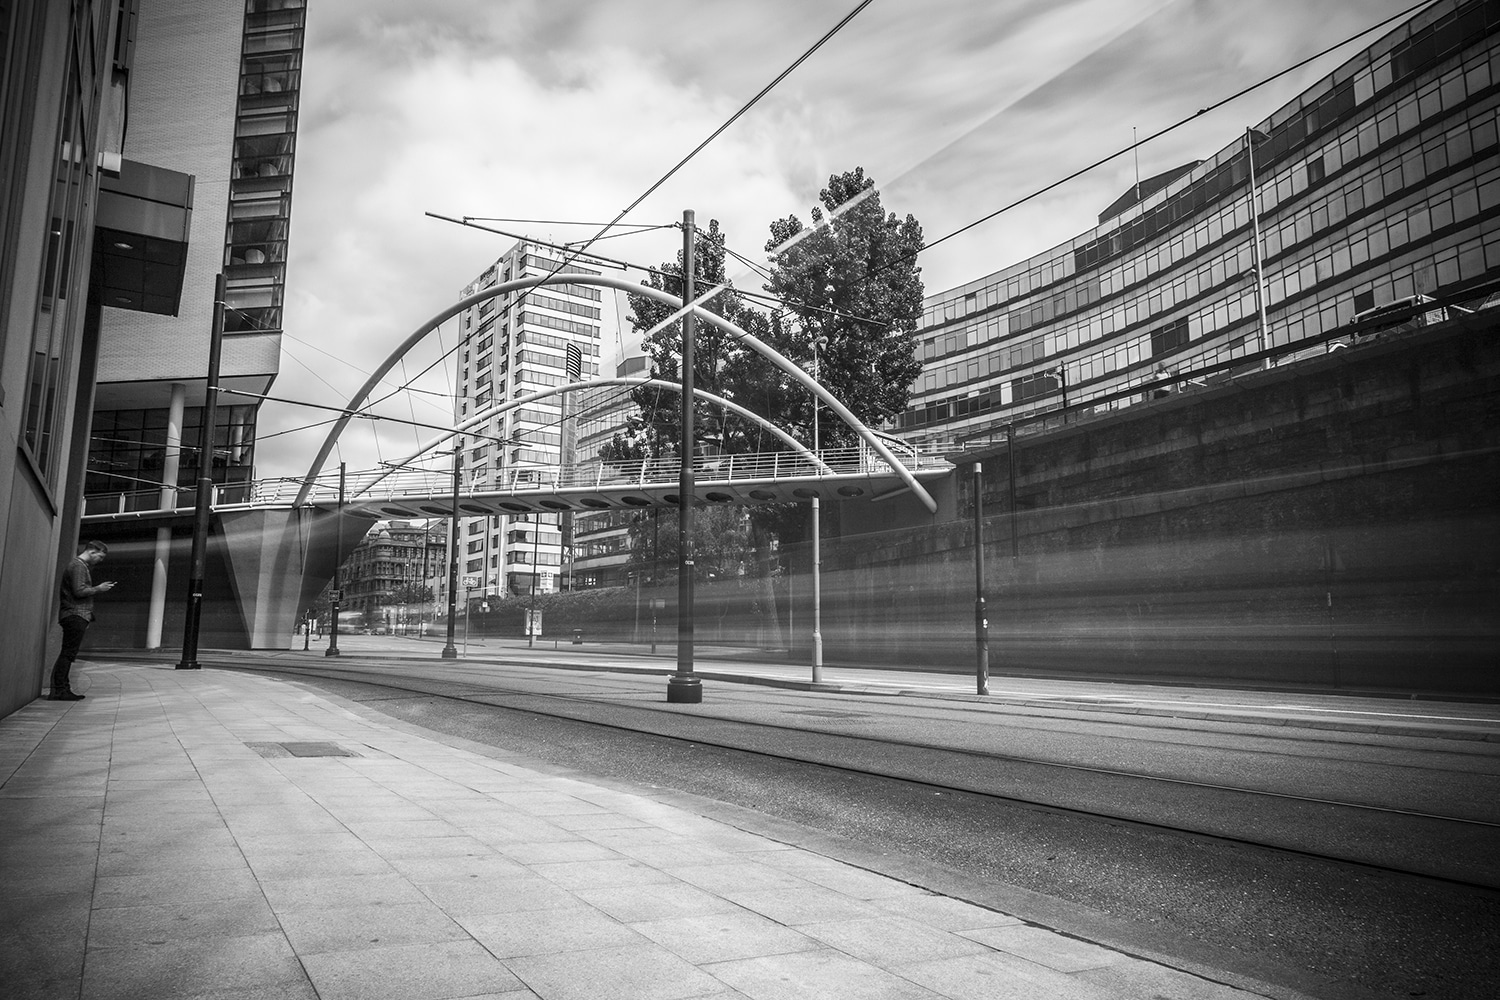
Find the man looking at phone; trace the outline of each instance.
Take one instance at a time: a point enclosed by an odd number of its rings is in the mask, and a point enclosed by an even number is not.
[[[95,586],[92,581],[91,569],[105,558],[108,547],[95,539],[83,544],[80,552],[65,569],[61,580],[59,621],[63,631],[62,648],[52,670],[50,700],[81,701],[84,695],[72,693],[69,684],[69,670],[79,652],[88,624],[94,620],[93,596],[113,590],[114,581],[107,581]]]

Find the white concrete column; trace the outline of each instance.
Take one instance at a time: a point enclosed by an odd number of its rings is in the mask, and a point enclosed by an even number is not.
[[[175,509],[177,497],[177,481],[179,472],[185,397],[185,385],[174,382],[171,392],[159,507],[163,509]],[[166,602],[167,572],[171,542],[171,527],[158,528],[155,547],[145,649],[160,649]]]

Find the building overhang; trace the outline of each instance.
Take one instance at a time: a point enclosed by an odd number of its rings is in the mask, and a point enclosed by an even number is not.
[[[160,379],[100,382],[96,388],[95,411],[146,409],[167,408],[174,382],[184,384],[184,406],[201,407],[206,403],[206,370],[203,375],[192,379]],[[218,397],[218,407],[250,405],[258,406],[260,402],[256,397],[267,393],[277,374],[273,372],[234,376],[221,376],[219,383],[221,391]],[[244,395],[223,391],[237,390]]]
[[[164,315],[176,315],[180,306],[190,231],[195,178],[191,175],[122,158],[118,173],[102,172],[95,228],[94,265],[100,285],[101,302],[106,306]]]

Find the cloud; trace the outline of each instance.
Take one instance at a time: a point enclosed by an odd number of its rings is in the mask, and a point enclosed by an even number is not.
[[[285,360],[273,395],[339,406],[406,334],[445,306],[513,240],[426,218],[425,213],[570,221],[594,225],[495,223],[504,228],[562,242],[588,238],[739,109],[853,7],[853,0],[507,0],[331,0],[309,6],[288,274]],[[722,223],[734,251],[759,256],[771,220],[795,213],[804,219],[830,174],[861,166],[878,181],[887,210],[917,216],[931,241],[1129,143],[1132,124],[1147,134],[1405,6],[1396,0],[1267,0],[1255,6],[1224,0],[948,0],[872,4],[630,215],[628,222],[674,224],[686,207]],[[1128,156],[922,255],[928,291],[954,287],[1050,248],[1084,231],[1134,177]],[[1340,61],[1332,58],[1140,151],[1142,176],[1212,154]],[[323,435],[321,430],[266,436],[327,417],[324,412],[272,403],[261,409],[260,475],[300,475]],[[381,413],[438,422],[448,419],[452,365],[436,362],[451,333],[406,359],[406,376],[435,364],[416,384],[423,392],[382,403]],[[353,469],[408,450],[419,433],[383,424],[350,429],[340,450]],[[600,243],[603,253],[652,265],[675,257],[681,235],[667,230]]]

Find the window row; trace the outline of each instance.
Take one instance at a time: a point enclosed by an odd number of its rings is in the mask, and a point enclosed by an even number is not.
[[[1309,186],[1365,157],[1373,156],[1384,145],[1487,90],[1500,73],[1500,48],[1474,53],[1463,66],[1457,67],[1368,119],[1358,127],[1331,137],[1328,143],[1259,183],[1263,218],[1285,199],[1299,195]],[[1237,201],[1137,259],[1121,264],[1100,274],[1100,294],[1111,294],[1201,251],[1249,222],[1247,201]],[[922,323],[926,328],[961,317],[969,311],[1012,301],[1045,284],[1035,279],[1049,276],[1055,281],[1067,276],[1067,268],[1057,268],[1058,261],[1049,261],[975,292],[970,292],[927,306]],[[1464,138],[1452,134],[1472,127],[1483,149],[1494,143],[1493,113],[1486,120],[1455,126],[1443,141],[1452,147],[1445,152],[1451,163],[1468,158]],[[1415,163],[1406,170],[1416,177]],[[1427,163],[1425,173],[1439,168]],[[1310,176],[1308,164],[1317,163]]]

